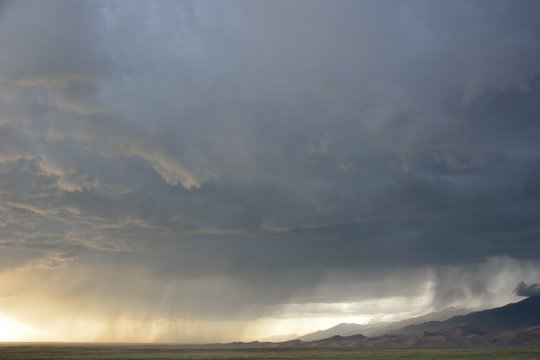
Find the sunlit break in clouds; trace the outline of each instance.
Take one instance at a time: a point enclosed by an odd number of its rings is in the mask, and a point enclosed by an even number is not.
[[[345,322],[361,323],[397,320],[457,306],[475,310],[502,305],[535,291],[540,276],[540,4],[537,0],[419,1],[91,1],[0,1],[0,341],[108,341],[193,343],[263,339],[276,335],[303,334]]]

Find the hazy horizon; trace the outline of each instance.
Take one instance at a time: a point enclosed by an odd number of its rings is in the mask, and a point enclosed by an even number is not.
[[[503,305],[540,291],[540,2],[532,0],[232,1],[136,1],[0,0],[0,341],[63,341],[201,343],[257,340],[276,335],[303,334],[341,324],[400,320],[456,306],[478,310]]]

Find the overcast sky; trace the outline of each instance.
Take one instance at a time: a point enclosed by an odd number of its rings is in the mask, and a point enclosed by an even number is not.
[[[246,340],[282,333],[306,332],[343,322],[398,319],[454,306],[485,308],[521,299],[513,291],[521,280],[523,289],[533,289],[540,278],[540,4],[537,0],[437,1],[27,1],[0,1],[0,322],[18,324],[22,340],[162,341],[186,342]]]

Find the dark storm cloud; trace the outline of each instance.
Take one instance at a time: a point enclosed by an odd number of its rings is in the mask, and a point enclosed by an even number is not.
[[[88,291],[63,289],[72,296],[105,297],[112,305],[113,297],[139,299],[157,312],[253,316],[263,307],[291,302],[348,301],[389,296],[410,296],[412,282],[433,283],[434,303],[442,305],[491,295],[490,271],[512,279],[537,267],[540,206],[539,114],[540,108],[540,5],[535,1],[400,1],[220,2],[22,1],[3,4],[0,22],[0,257],[14,267],[71,269],[91,285]],[[124,266],[121,275],[138,268],[161,299],[146,296],[134,278],[119,287],[100,272]],[[478,273],[458,284],[447,274]],[[392,280],[397,273],[411,275],[411,282]],[[348,292],[355,280],[367,286]],[[225,296],[221,304],[207,300],[219,295]],[[184,304],[185,310],[171,310],[173,304]],[[86,268],[93,277],[72,269]]]
[[[528,285],[522,281],[517,285],[517,286],[514,291],[518,296],[540,296],[540,284],[530,284]]]

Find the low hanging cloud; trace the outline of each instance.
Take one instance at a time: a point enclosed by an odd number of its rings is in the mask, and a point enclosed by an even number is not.
[[[518,296],[524,296],[528,297],[533,296],[540,296],[540,284],[536,283],[526,285],[522,280],[517,286],[514,291]]]

